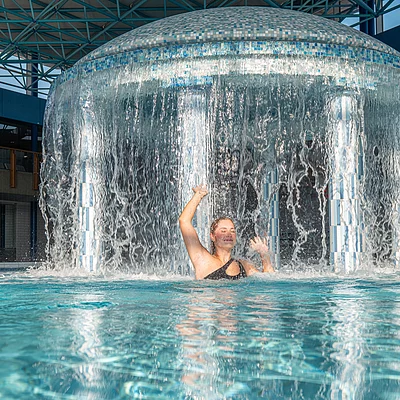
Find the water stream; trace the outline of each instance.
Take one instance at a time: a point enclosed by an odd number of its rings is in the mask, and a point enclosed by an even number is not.
[[[211,192],[197,212],[195,223],[202,242],[209,247],[209,227],[213,219],[222,215],[231,217],[237,223],[238,237],[237,255],[248,258],[255,257],[248,250],[248,242],[254,235],[269,236],[272,259],[277,268],[325,268],[344,272],[396,263],[399,258],[399,136],[398,132],[400,95],[397,86],[398,70],[386,65],[362,63],[348,59],[286,55],[225,55],[197,57],[198,48],[187,46],[178,47],[181,58],[131,63],[100,69],[94,73],[84,62],[77,66],[71,76],[66,75],[53,88],[47,107],[44,144],[45,154],[42,171],[41,206],[47,220],[49,261],[52,266],[70,268],[71,262],[78,268],[140,272],[159,275],[177,274],[190,275],[192,271],[177,224],[178,216],[191,195],[191,188],[204,182]],[[217,54],[219,44],[210,44]]]

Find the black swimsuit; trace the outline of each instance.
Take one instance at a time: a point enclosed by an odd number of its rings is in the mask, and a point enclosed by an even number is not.
[[[215,280],[224,279],[235,280],[247,277],[246,271],[245,270],[241,262],[232,258],[224,265],[215,271],[206,276],[204,279],[208,279]],[[226,271],[230,264],[235,261],[239,264],[240,272],[236,275],[232,276],[227,274]]]

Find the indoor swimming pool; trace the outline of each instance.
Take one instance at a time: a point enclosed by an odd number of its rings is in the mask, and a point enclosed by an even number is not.
[[[398,399],[400,378],[400,289],[399,274],[386,274],[379,277],[363,276],[354,277],[290,275],[279,274],[233,282],[210,282],[187,279],[135,279],[131,276],[114,278],[73,278],[48,277],[26,273],[6,273],[1,276],[0,343],[0,398],[6,399],[229,399]]]

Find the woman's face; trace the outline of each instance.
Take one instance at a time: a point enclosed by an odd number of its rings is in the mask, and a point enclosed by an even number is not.
[[[235,246],[236,242],[236,232],[235,227],[232,221],[228,219],[224,219],[219,221],[213,233],[210,234],[211,240],[213,241],[216,248],[225,248],[231,250]]]

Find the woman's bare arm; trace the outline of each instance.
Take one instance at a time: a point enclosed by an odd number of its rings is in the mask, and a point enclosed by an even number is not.
[[[199,239],[196,231],[193,226],[192,221],[198,206],[203,198],[208,194],[206,187],[202,185],[193,188],[194,194],[190,201],[186,205],[181,214],[179,218],[179,224],[180,228],[184,241],[187,250],[190,258],[196,269],[197,261],[200,257],[204,256],[204,252],[209,254],[207,250],[203,247]]]
[[[266,239],[261,239],[260,237],[256,237],[250,241],[250,245],[251,249],[257,252],[260,256],[262,263],[263,270],[261,271],[264,273],[271,273],[275,272],[273,267],[269,256],[269,252],[267,244]],[[243,264],[246,270],[247,275],[252,275],[252,274],[260,272],[253,264],[247,261],[243,260]]]

